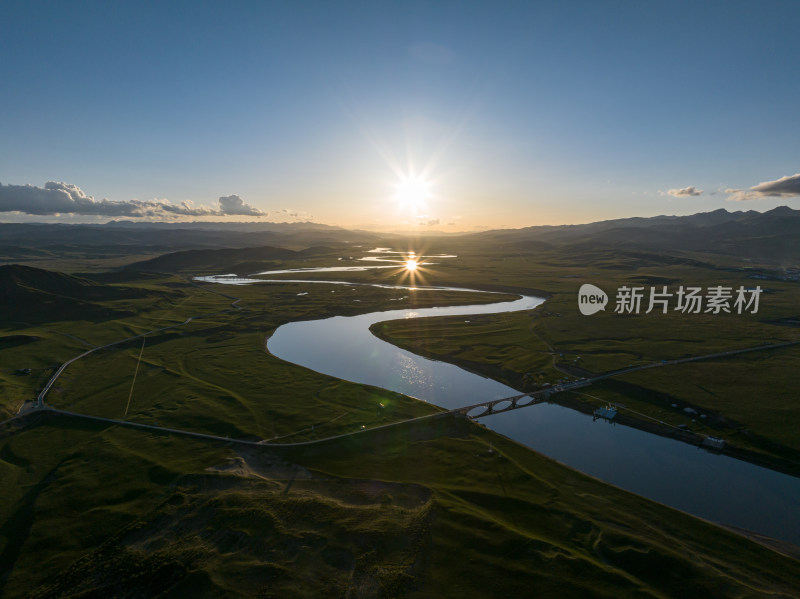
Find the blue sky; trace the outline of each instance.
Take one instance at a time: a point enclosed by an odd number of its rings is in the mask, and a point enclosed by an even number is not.
[[[359,227],[469,230],[473,228],[585,222],[619,216],[692,213],[720,208],[763,210],[786,204],[798,208],[800,160],[800,55],[797,38],[800,2],[757,2],[231,2],[3,2],[0,11],[0,220],[103,221],[116,215],[154,218],[304,220]],[[426,183],[427,196],[410,206],[397,200],[397,185],[410,175]],[[62,216],[49,215],[52,200]],[[176,209],[162,211],[165,200]]]

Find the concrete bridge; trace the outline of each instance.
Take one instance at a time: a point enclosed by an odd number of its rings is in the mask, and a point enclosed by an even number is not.
[[[564,384],[556,385],[547,389],[531,393],[512,396],[483,402],[450,410],[450,412],[462,414],[471,419],[497,414],[537,404],[547,400],[553,394],[591,385],[592,380],[586,379]],[[476,411],[480,408],[484,410]]]
[[[498,399],[492,400],[458,408],[450,412],[462,414],[472,419],[476,418],[505,412],[536,404],[545,400],[549,394],[541,392],[537,393],[524,394]],[[480,408],[484,410],[476,411]]]

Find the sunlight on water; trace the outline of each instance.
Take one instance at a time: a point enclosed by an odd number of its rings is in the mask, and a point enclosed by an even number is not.
[[[696,515],[800,544],[800,479],[788,476],[722,455],[710,453],[683,443],[626,427],[591,421],[592,417],[555,404],[542,404],[480,419],[481,423],[561,462],[613,484]],[[269,351],[280,358],[338,378],[373,385],[415,397],[450,409],[514,395],[518,392],[498,382],[474,374],[447,363],[426,359],[378,339],[369,332],[370,325],[383,321],[434,316],[487,314],[533,309],[545,300],[524,296],[516,300],[491,304],[410,310],[405,309],[284,324],[275,331],[267,345]],[[308,284],[359,286],[353,282],[291,280]],[[380,288],[431,291],[444,288],[373,285]],[[218,282],[239,283],[231,274]],[[446,288],[461,291],[478,291],[459,288]]]

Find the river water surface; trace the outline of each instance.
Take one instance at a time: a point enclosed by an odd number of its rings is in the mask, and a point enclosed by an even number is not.
[[[681,442],[601,420],[593,421],[591,416],[557,405],[545,403],[483,418],[479,421],[492,429],[576,469],[620,487],[703,518],[800,544],[800,479],[705,450]],[[341,379],[373,385],[415,397],[448,409],[519,394],[513,388],[446,363],[424,358],[380,340],[368,331],[371,324],[388,320],[461,314],[468,321],[470,315],[534,309],[545,300],[533,297],[524,297],[512,301],[481,305],[383,311],[349,317],[338,317],[289,323],[279,327],[268,341],[267,349],[277,357]]]

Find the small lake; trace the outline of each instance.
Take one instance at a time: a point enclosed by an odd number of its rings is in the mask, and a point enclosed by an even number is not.
[[[627,490],[714,522],[732,525],[800,545],[800,479],[705,450],[681,442],[601,420],[593,421],[591,416],[554,404],[545,403],[479,419],[482,424],[569,466]],[[335,377],[392,390],[450,409],[519,393],[510,387],[443,362],[427,359],[384,342],[370,333],[369,328],[374,323],[397,319],[461,315],[468,321],[470,315],[534,309],[545,300],[533,297],[524,297],[512,301],[482,305],[381,311],[362,315],[288,323],[278,328],[266,344],[269,351],[277,357]]]

